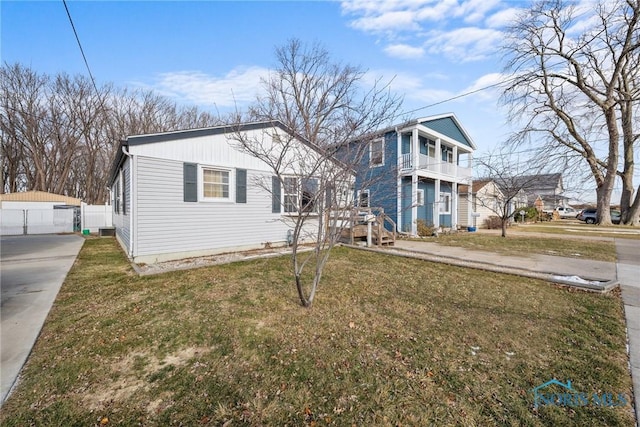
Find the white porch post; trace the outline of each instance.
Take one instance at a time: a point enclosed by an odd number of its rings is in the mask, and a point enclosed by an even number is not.
[[[397,219],[396,223],[397,231],[403,231],[402,216],[402,176],[400,172],[402,167],[403,158],[402,151],[402,136],[400,131],[396,128],[397,140],[397,151],[398,155],[397,162],[397,186],[396,211]]]
[[[435,145],[435,157],[436,155],[435,162],[436,160],[435,165],[436,167],[435,172],[439,173],[444,169],[443,164],[442,155],[441,144],[441,140],[440,138],[436,138]],[[439,197],[439,191],[438,189],[438,193],[436,193],[436,197]],[[439,184],[438,183],[438,187],[439,189]]]
[[[418,129],[414,128],[412,131],[411,142],[411,151],[413,170],[412,168],[411,183],[411,235],[417,235],[417,213],[418,211],[416,202],[417,198],[418,181],[417,170],[419,167],[419,154],[418,133]]]
[[[433,217],[434,227],[436,228],[440,227],[440,209],[441,205],[440,194],[440,186],[441,182],[440,179],[436,179],[434,184],[435,190],[434,189],[435,194],[434,211]],[[437,145],[439,146],[439,142]]]
[[[454,182],[452,184],[451,207],[451,217],[452,215],[451,226],[452,230],[456,230],[458,222],[458,183]]]

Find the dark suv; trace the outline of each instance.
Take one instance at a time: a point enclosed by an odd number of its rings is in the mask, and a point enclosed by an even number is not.
[[[581,211],[576,217],[578,219],[588,224],[592,224],[596,223],[597,219],[596,213],[597,209],[593,208],[589,208]],[[619,224],[621,215],[619,211],[610,210],[611,218],[613,224]]]

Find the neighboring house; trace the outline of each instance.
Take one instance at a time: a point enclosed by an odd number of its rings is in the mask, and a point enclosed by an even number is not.
[[[527,196],[527,202],[528,206],[534,206],[537,200],[539,205],[541,201],[544,211],[551,211],[560,206],[567,207],[569,198],[564,196],[564,190],[561,172],[552,174],[543,174],[518,177],[521,183],[521,187]]]
[[[289,131],[279,121],[242,124],[239,129],[226,126],[134,136],[122,141],[111,171],[110,180],[116,237],[132,261],[149,263],[286,244],[292,229],[282,218],[295,216],[297,207],[313,187],[313,183],[300,182],[293,173],[281,182],[266,163],[242,150],[234,138],[235,132],[239,130],[246,136],[260,138],[263,150],[279,150],[280,136],[291,137]],[[311,155],[320,153],[308,142],[298,138],[294,142]]]
[[[460,197],[471,200],[473,222],[469,225],[480,227],[484,227],[488,219],[493,216],[502,217],[503,204],[507,203],[507,214],[512,215],[519,208],[526,206],[526,195],[521,191],[517,192],[514,197],[507,197],[508,189],[502,189],[493,179],[481,179],[474,180],[472,186],[462,185],[459,189]],[[509,202],[505,202],[505,198],[509,198]]]
[[[476,148],[471,138],[453,113],[414,120],[385,129],[369,140],[355,144],[368,144],[368,149],[362,157],[356,181],[356,200],[361,206],[382,207],[395,223],[398,231],[417,234],[417,221],[422,220],[427,224],[436,227],[458,227],[459,212],[467,212],[462,225],[470,224],[471,209],[466,205],[468,201],[458,197],[459,185],[471,183],[472,172],[471,167],[472,154]]]
[[[502,194],[498,186],[491,180],[474,180],[471,186],[467,185],[461,185],[459,191],[461,199],[469,199],[472,210],[472,222],[466,225],[481,227],[484,226],[486,220],[492,216],[496,216],[499,211],[499,204]],[[462,221],[466,218],[458,218],[462,225]]]

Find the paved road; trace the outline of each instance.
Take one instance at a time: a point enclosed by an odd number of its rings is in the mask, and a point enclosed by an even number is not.
[[[616,239],[616,245],[618,261],[617,266],[617,273],[621,288],[627,324],[629,344],[629,352],[634,390],[635,404],[637,424],[640,424],[640,240],[622,239]]]
[[[16,380],[38,336],[56,296],[84,241],[82,237],[75,235],[35,235],[31,236],[4,236],[0,238],[0,271],[1,301],[0,324],[0,403],[4,402]]]

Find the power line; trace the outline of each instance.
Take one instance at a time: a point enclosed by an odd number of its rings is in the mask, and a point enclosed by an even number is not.
[[[83,59],[93,86],[97,94],[99,94],[99,91],[97,87],[91,70],[84,51],[78,34],[75,27],[74,23],[67,5],[66,0],[62,0],[70,23],[78,45]]]

